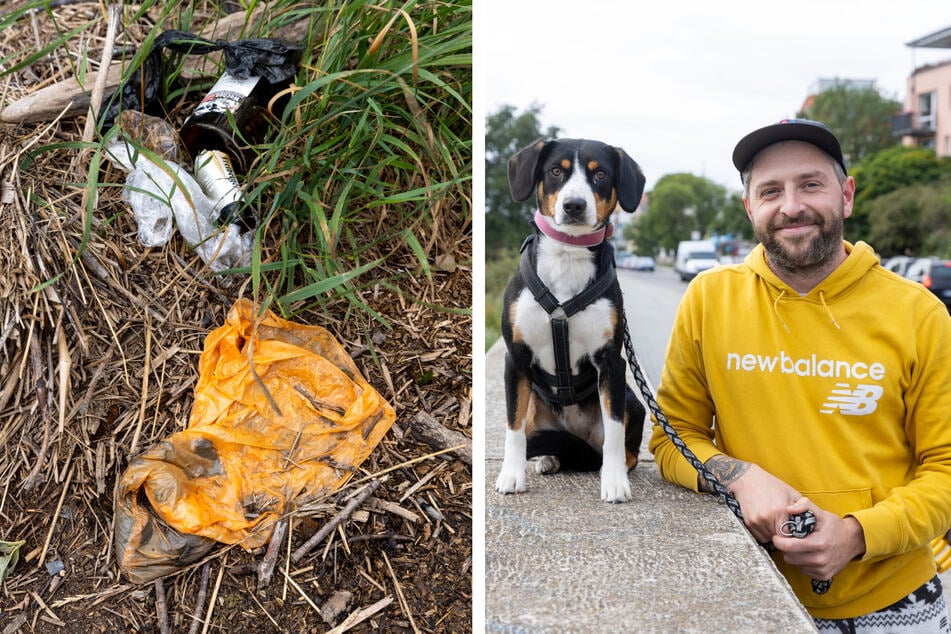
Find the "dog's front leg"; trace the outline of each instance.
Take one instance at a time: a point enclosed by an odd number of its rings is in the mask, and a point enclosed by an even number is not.
[[[502,467],[496,482],[496,490],[501,493],[512,493],[523,492],[527,489],[526,478],[527,456],[527,429],[533,416],[532,407],[533,401],[530,378],[524,372],[519,372],[511,355],[506,354],[504,380],[506,394],[506,433]]]
[[[610,502],[624,502],[631,499],[632,493],[627,471],[624,422],[626,398],[625,369],[619,351],[611,345],[597,355],[595,360],[599,375],[599,389],[603,435],[601,479],[601,499]]]

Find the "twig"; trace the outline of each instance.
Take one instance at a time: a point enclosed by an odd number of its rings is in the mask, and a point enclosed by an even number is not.
[[[150,366],[151,346],[152,324],[150,315],[146,312],[145,317],[145,349],[143,361],[142,379],[140,391],[141,395],[139,413],[129,451],[129,455],[135,455],[146,413],[146,408],[148,399],[149,377],[151,370]]]
[[[210,572],[210,561],[206,561],[202,566],[201,581],[195,607],[192,617],[192,621],[187,634],[198,634],[198,629],[201,622],[201,615],[207,595]]]
[[[80,404],[78,411],[79,414],[85,414],[87,411],[98,383],[102,376],[107,364],[111,361],[113,355],[116,349],[116,345],[114,342],[110,347],[105,355],[98,364],[90,380],[85,394]]]
[[[283,569],[282,572],[291,585],[312,608],[319,616],[320,612],[318,607],[297,582]]]
[[[420,634],[420,632],[413,618],[412,613],[402,591],[401,585],[398,580],[392,567],[388,557],[385,551],[381,551],[388,570],[394,584],[394,587],[400,602],[401,608],[404,613],[409,620],[414,632]]]
[[[276,521],[270,541],[265,555],[258,567],[258,588],[265,588],[270,584],[278,557],[288,526],[288,522],[287,518],[281,518]]]
[[[226,554],[222,560],[221,565],[209,603],[209,605],[202,630],[202,634],[207,634],[211,621],[212,616],[218,593],[226,566],[227,558]]]
[[[291,559],[293,563],[297,563],[308,553],[315,547],[340,524],[345,520],[385,481],[382,479],[369,483],[366,488],[356,496],[336,515],[306,542],[293,552]]]
[[[38,565],[43,567],[45,560],[49,547],[64,501],[69,489],[69,485],[73,476],[74,470],[73,465],[71,465],[65,481],[63,487],[57,506],[51,519],[49,530],[40,556]]]
[[[371,480],[391,472],[399,470],[427,460],[452,451],[459,448],[455,447],[434,452],[408,460],[402,462],[376,472],[358,480],[349,483],[350,486],[355,486]]]
[[[58,364],[59,398],[58,435],[64,434],[66,416],[67,410],[66,405],[70,390],[70,376],[72,365],[67,339],[61,323],[57,326],[58,352],[59,359]]]
[[[277,630],[280,630],[280,626],[258,599],[253,593],[248,593],[248,595],[254,602],[258,607],[271,622]]]
[[[155,590],[155,601],[157,617],[160,634],[169,634],[168,615],[166,597],[163,579],[158,577],[153,583]]]
[[[133,587],[130,583],[112,586],[103,591],[71,596],[60,599],[52,603],[52,607],[56,608],[78,602],[88,602],[88,606],[94,606],[116,595],[129,591]]]
[[[376,614],[391,604],[394,599],[388,596],[372,605],[353,612],[338,626],[327,632],[327,634],[342,634],[351,628]]]
[[[472,465],[472,440],[465,435],[440,424],[436,418],[424,411],[419,411],[411,422],[410,427],[415,436],[427,444],[438,449],[450,448],[456,456],[467,464]]]
[[[373,497],[367,501],[367,507],[371,510],[377,510],[390,513],[396,515],[413,523],[419,522],[420,518],[417,514],[404,508],[398,504],[385,500]]]
[[[381,540],[394,541],[405,541],[409,542],[414,541],[414,537],[406,535],[401,535],[391,532],[372,535],[357,535],[349,537],[349,541],[351,544],[359,542],[364,542]]]
[[[51,623],[59,627],[65,627],[67,624],[60,619],[41,598],[36,592],[30,591],[30,594],[40,608],[49,615]]]
[[[21,612],[2,630],[2,634],[15,634],[21,630],[19,629],[29,622],[29,618],[25,614]]]
[[[410,497],[444,469],[446,463],[442,463],[435,468],[431,470],[422,478],[406,490],[400,498],[398,502],[402,502]]]
[[[282,602],[286,601],[289,582],[286,578],[290,576],[290,570],[294,524],[294,516],[292,515],[288,517],[288,536],[286,540],[287,545],[285,557],[285,565],[283,571],[285,574],[281,598]]]
[[[29,490],[33,488],[39,483],[40,475],[45,462],[49,445],[50,427],[51,423],[47,400],[48,398],[46,382],[43,372],[42,354],[39,341],[39,328],[34,328],[30,341],[30,355],[34,375],[36,379],[35,389],[37,396],[37,408],[38,416],[43,424],[43,440],[34,466],[22,484],[22,488]]]
[[[90,107],[86,120],[82,139],[85,143],[92,141],[106,84],[107,72],[100,72],[96,78],[90,98]],[[119,19],[120,4],[112,4],[108,10],[108,18],[107,31],[99,67],[103,71],[111,66]]]

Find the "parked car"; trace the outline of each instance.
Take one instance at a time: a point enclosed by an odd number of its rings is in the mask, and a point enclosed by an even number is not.
[[[698,241],[683,241],[679,243],[675,257],[674,270],[683,281],[689,281],[699,273],[703,271],[714,267],[719,264],[714,243],[710,240],[700,240]]]
[[[917,258],[915,261],[908,265],[904,275],[908,279],[918,282],[923,282],[924,277],[928,274],[931,266],[935,258],[929,257],[925,257],[923,258]]]
[[[648,256],[638,256],[628,254],[624,256],[615,258],[617,267],[621,269],[634,270],[646,270],[653,271],[655,267],[655,263],[653,258]]]
[[[656,263],[653,257],[649,256],[633,256],[630,269],[638,271],[647,271],[654,272],[656,265]]]
[[[895,256],[882,262],[883,267],[896,273],[904,277],[909,267],[917,258],[906,256]]]
[[[929,272],[924,277],[921,283],[935,294],[946,305],[951,313],[951,260],[933,260],[930,264]]]

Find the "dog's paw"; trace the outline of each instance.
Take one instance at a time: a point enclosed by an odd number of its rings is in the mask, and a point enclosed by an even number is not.
[[[496,480],[495,488],[497,492],[504,494],[525,492],[527,488],[525,469],[509,469],[503,468]]]
[[[614,469],[603,469],[601,473],[601,499],[606,502],[617,503],[626,502],[633,498],[630,483],[626,471]]]
[[[543,475],[557,473],[560,469],[560,462],[557,456],[545,455],[547,456],[540,456],[535,464],[535,470],[537,474]]]

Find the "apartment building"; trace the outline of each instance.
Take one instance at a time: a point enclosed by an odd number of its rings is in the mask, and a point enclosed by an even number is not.
[[[892,131],[895,136],[901,136],[903,145],[933,148],[937,156],[951,156],[951,59],[941,62],[917,67],[908,79],[903,112],[893,118]],[[910,48],[925,48],[948,49],[951,58],[951,26],[908,43]]]

